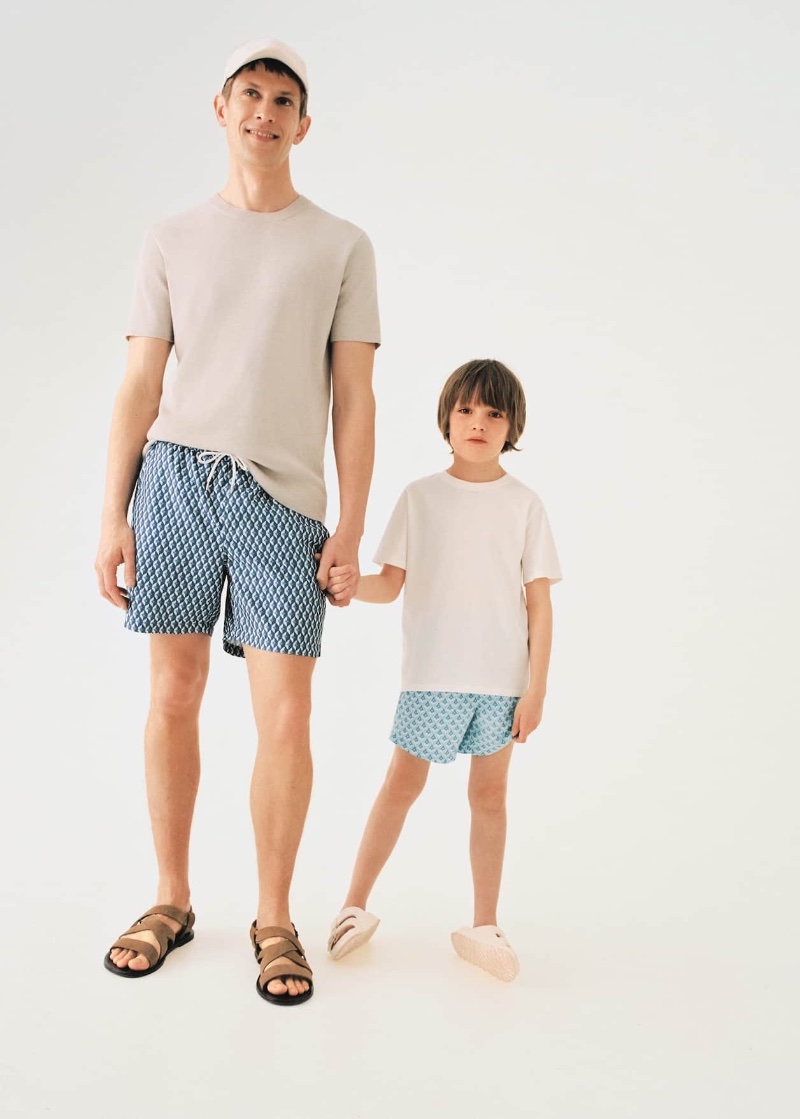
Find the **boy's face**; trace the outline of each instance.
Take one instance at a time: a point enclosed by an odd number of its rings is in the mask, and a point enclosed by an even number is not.
[[[218,122],[225,127],[230,151],[245,163],[255,164],[261,168],[276,167],[288,159],[292,146],[301,142],[307,132],[311,122],[310,117],[299,118],[301,91],[297,82],[286,76],[271,73],[260,67],[253,71],[246,70],[235,77],[227,103],[219,93],[215,98],[214,107]]]
[[[458,402],[449,417],[449,441],[455,455],[471,463],[484,463],[498,459],[507,440],[509,429],[509,422],[505,413],[473,399],[470,403]]]

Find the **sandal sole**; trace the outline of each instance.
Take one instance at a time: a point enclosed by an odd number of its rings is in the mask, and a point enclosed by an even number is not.
[[[164,963],[171,952],[194,939],[194,932],[190,931],[178,937],[175,942],[154,965],[142,970],[133,970],[126,966],[120,969],[111,959],[109,950],[104,959],[104,966],[110,973],[123,978],[142,978],[157,972]]]
[[[306,1002],[311,998],[314,992],[313,982],[310,986],[309,990],[301,994],[293,996],[288,994],[288,992],[283,995],[275,995],[263,988],[257,979],[256,984],[256,989],[261,998],[276,1005],[285,1006],[299,1004]],[[293,976],[281,977],[273,977],[285,982],[287,978],[298,978]]]
[[[470,938],[458,932],[452,932],[451,938],[452,945],[459,957],[489,973],[496,978],[508,982],[512,981],[519,974],[519,962],[513,950],[489,945],[479,944]]]

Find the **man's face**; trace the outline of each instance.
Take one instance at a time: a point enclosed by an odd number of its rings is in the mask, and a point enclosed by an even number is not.
[[[246,70],[235,77],[227,103],[219,93],[214,102],[218,122],[225,126],[230,151],[244,162],[263,168],[279,166],[288,159],[292,146],[302,141],[311,123],[309,116],[301,119],[299,115],[301,91],[297,82],[287,76],[270,73],[260,67],[253,71]]]
[[[473,399],[469,404],[459,401],[451,412],[449,419],[449,441],[455,454],[464,460],[474,463],[488,462],[499,458],[508,436],[510,425],[505,413]]]

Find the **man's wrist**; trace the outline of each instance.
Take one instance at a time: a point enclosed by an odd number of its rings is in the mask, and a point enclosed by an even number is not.
[[[341,521],[337,526],[334,533],[338,539],[349,541],[355,544],[359,544],[363,536],[363,523],[358,525]]]
[[[101,514],[101,525],[105,527],[114,527],[123,523],[127,523],[127,510],[120,507],[103,507]]]

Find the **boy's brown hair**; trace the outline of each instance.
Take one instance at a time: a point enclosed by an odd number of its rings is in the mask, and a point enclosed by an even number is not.
[[[494,359],[475,359],[464,364],[454,371],[447,380],[441,393],[438,406],[438,425],[445,439],[449,443],[449,416],[457,405],[467,405],[475,401],[480,404],[504,412],[509,422],[508,436],[501,453],[511,450],[520,450],[515,444],[522,434],[526,420],[526,404],[524,390],[516,375],[502,363]]]
[[[299,116],[301,120],[307,115],[307,93],[303,82],[292,69],[276,59],[265,58],[255,60],[242,66],[226,80],[221,92],[223,99],[227,102],[230,96],[233,82],[238,75],[244,71],[254,71],[261,66],[266,72],[287,77],[297,83],[301,93],[299,109]]]

